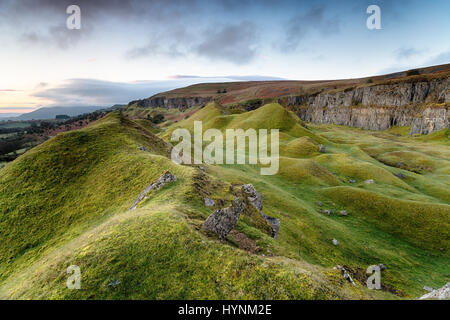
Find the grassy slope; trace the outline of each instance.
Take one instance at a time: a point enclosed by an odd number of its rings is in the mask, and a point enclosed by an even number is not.
[[[0,241],[9,245],[0,247],[0,297],[18,298],[340,298],[395,298],[390,293],[369,291],[360,284],[354,289],[330,268],[338,263],[365,270],[370,264],[383,263],[389,267],[382,275],[382,282],[396,289],[397,294],[413,297],[423,293],[422,286],[442,287],[450,271],[448,265],[448,226],[435,220],[447,223],[449,219],[448,184],[446,189],[445,154],[450,151],[446,138],[438,135],[431,141],[398,136],[388,132],[381,134],[329,125],[304,128],[295,116],[274,104],[240,115],[224,115],[220,106],[211,104],[186,119],[171,126],[159,135],[169,139],[171,130],[181,126],[191,128],[194,120],[203,120],[204,128],[282,128],[280,174],[273,176],[260,176],[257,166],[207,166],[206,180],[212,199],[226,199],[229,184],[253,183],[263,196],[264,212],[281,219],[281,231],[276,241],[240,219],[236,229],[255,241],[265,256],[251,254],[234,247],[233,242],[221,243],[199,232],[200,225],[212,210],[203,205],[201,195],[196,187],[199,170],[193,167],[177,166],[161,154],[166,154],[165,146],[143,127],[114,114],[86,129],[61,135],[26,154],[1,170],[0,217],[1,228]],[[398,149],[422,153],[440,161],[436,171],[419,174],[386,165],[376,159],[386,151],[387,140]],[[135,212],[125,212],[130,204],[149,182],[154,181],[164,169],[169,169],[179,178],[177,182],[152,195]],[[83,291],[70,291],[65,288],[65,268],[71,264],[81,265]],[[324,215],[318,212],[317,201],[322,201],[325,208],[348,211],[350,216]],[[315,149],[320,142],[326,144],[329,155],[319,154]],[[106,285],[113,279],[121,280],[121,285],[114,289]],[[375,178],[374,185],[364,185],[362,179]],[[143,153],[137,150],[138,145],[144,145],[151,151]],[[399,172],[406,174],[404,181],[392,175]],[[348,178],[357,178],[357,184],[348,184]],[[339,247],[331,244],[332,238],[339,239]],[[420,207],[410,200],[421,201]],[[421,219],[411,220],[411,214]],[[423,207],[427,209],[416,214]]]
[[[112,114],[90,127],[82,130],[59,135],[13,162],[0,172],[1,186],[1,260],[0,298],[245,298],[337,298],[367,296],[363,289],[340,289],[337,285],[325,283],[319,273],[325,271],[306,264],[275,257],[265,258],[249,254],[234,247],[206,237],[197,231],[210,210],[203,206],[194,189],[193,182],[198,169],[176,165],[162,155],[167,153],[164,143],[138,124],[124,119],[118,114]],[[138,194],[167,168],[179,178],[177,182],[165,188],[142,204],[142,208],[130,213],[127,209]],[[65,270],[69,264],[77,264],[82,268],[83,290],[73,291],[65,289]],[[273,240],[259,230],[240,222],[241,227],[267,247]],[[106,286],[112,279],[118,279],[123,283],[116,291]],[[142,144],[151,152],[141,152],[136,148]],[[335,274],[330,279],[342,282]]]

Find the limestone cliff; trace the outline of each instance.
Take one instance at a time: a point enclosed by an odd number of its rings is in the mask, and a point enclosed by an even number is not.
[[[214,99],[211,97],[169,97],[157,95],[149,98],[130,102],[130,104],[137,103],[139,107],[148,108],[155,108],[160,107],[170,109],[178,109],[182,111],[191,107],[201,105],[205,105]]]
[[[426,134],[439,130],[450,127],[450,77],[428,81],[415,81],[383,84],[351,88],[335,92],[331,90],[309,95],[308,94],[292,96],[280,100],[287,106],[295,106],[299,117],[304,121],[316,123],[330,123],[351,126],[371,130],[383,130],[393,126],[411,126],[411,134],[417,133]]]

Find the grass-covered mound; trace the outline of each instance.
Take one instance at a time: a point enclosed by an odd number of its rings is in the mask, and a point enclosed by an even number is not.
[[[403,237],[419,246],[436,250],[440,250],[446,252],[450,249],[450,236],[448,232],[450,229],[450,206],[441,204],[434,204],[424,203],[394,199],[372,192],[350,187],[337,187],[324,190],[325,196],[342,205],[351,210],[380,228],[389,232]]]
[[[450,272],[448,264],[449,185],[447,167],[450,147],[441,135],[429,141],[392,132],[373,132],[331,125],[309,125],[306,129],[295,115],[276,104],[270,104],[249,112],[231,114],[219,104],[212,103],[177,122],[169,119],[158,128],[143,118],[132,122],[116,112],[82,130],[61,134],[23,155],[0,171],[0,298],[107,299],[241,299],[278,299],[413,298],[424,293],[423,286],[442,287]],[[281,146],[280,171],[274,176],[261,176],[257,165],[204,165],[206,173],[196,166],[175,165],[169,158],[169,138],[175,128],[192,129],[194,120],[203,120],[203,129],[217,128],[223,131],[229,128],[280,129]],[[211,212],[230,204],[240,184],[252,183],[263,196],[263,213],[281,220],[278,238],[273,239],[252,214],[242,216],[231,234],[223,242],[204,233],[200,227]],[[378,156],[390,152],[418,152],[435,164],[433,171],[412,172],[379,160]],[[177,181],[149,193],[136,210],[128,211],[135,198],[166,169],[175,174]],[[383,291],[367,290],[364,283],[367,266],[382,263],[388,267],[382,274]],[[80,266],[82,274],[82,290],[68,290],[65,285],[67,267],[73,264]],[[357,284],[354,288],[333,266],[344,265],[351,271]],[[214,207],[207,207],[203,200],[207,197],[215,201]],[[326,146],[325,153],[318,153],[318,143]],[[334,211],[329,215],[322,213],[324,209]],[[365,184],[365,179],[374,179],[373,183]],[[337,239],[340,244],[334,245],[331,239]],[[347,216],[337,215],[345,209]]]

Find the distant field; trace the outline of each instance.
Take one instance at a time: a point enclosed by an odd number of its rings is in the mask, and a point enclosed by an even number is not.
[[[29,122],[0,122],[0,128],[27,128],[31,126],[31,123]]]

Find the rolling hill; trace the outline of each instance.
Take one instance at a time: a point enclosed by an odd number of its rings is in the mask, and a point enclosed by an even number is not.
[[[202,108],[198,107],[182,111],[166,111],[166,121],[157,126],[142,118],[133,120],[133,109],[114,112],[82,129],[60,134],[21,156],[0,171],[0,299],[53,299],[392,299],[413,298],[424,294],[423,286],[441,287],[448,278],[450,203],[448,184],[450,146],[447,129],[425,136],[409,136],[403,128],[394,128],[384,131],[369,131],[330,124],[307,124],[278,103],[267,104],[255,110],[234,113],[216,101]],[[274,176],[260,176],[259,165],[176,165],[169,157],[171,132],[177,128],[192,129],[194,120],[202,120],[204,128],[217,128],[223,132],[231,128],[280,129],[280,171]],[[250,214],[243,214],[230,234],[222,241],[204,231],[201,225],[213,211],[229,205],[242,185],[251,183],[262,196],[264,214],[280,219],[280,230],[276,239],[268,234],[265,226]],[[128,210],[137,196],[167,170],[175,176],[177,180],[147,194],[134,210]],[[365,285],[367,266],[382,263],[388,268],[382,272],[382,290],[369,290]],[[68,290],[66,268],[71,265],[79,265],[82,275],[81,290]],[[335,265],[344,266],[354,279],[355,286],[345,279]],[[205,198],[215,201],[212,207],[206,205]]]

